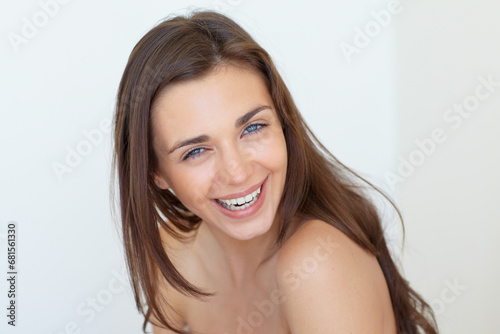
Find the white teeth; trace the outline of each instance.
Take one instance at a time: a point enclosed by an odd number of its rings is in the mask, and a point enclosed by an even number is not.
[[[245,209],[254,204],[259,195],[261,191],[261,187],[258,188],[258,189],[250,194],[245,196],[246,197],[235,198],[237,199],[224,200],[218,199],[217,202],[226,208],[233,211],[241,210]]]

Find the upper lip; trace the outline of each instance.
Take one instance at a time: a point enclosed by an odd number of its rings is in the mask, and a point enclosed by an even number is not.
[[[236,199],[242,197],[244,197],[252,193],[260,187],[265,181],[266,180],[262,181],[261,182],[249,187],[247,190],[241,192],[235,193],[221,197],[217,197],[217,199],[224,200]]]

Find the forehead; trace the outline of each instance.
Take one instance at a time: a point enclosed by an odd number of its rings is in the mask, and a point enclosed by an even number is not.
[[[206,134],[211,131],[218,131],[228,120],[234,126],[234,120],[257,106],[266,104],[272,106],[272,100],[263,79],[253,71],[239,67],[229,65],[219,67],[204,77],[178,83],[169,86],[155,99],[152,110],[153,135],[166,143],[188,136]]]

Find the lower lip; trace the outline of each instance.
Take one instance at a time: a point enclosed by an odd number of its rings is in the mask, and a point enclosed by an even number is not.
[[[265,198],[267,187],[266,188],[268,178],[266,178],[261,187],[261,191],[257,199],[254,204],[247,208],[242,210],[230,210],[218,204],[216,200],[212,200],[212,203],[225,215],[232,218],[240,219],[248,217],[254,215],[262,206]]]

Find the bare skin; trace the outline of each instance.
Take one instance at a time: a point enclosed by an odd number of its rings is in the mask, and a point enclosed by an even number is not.
[[[274,307],[268,312],[269,316],[261,316],[263,321],[254,327],[248,323],[248,318],[251,313],[258,310],[254,304],[270,299],[270,293],[278,288],[274,273],[276,268],[279,251],[275,249],[270,251],[256,268],[252,274],[235,273],[228,268],[227,258],[206,224],[202,224],[194,240],[187,243],[175,241],[165,233],[162,234],[168,244],[175,245],[174,247],[168,247],[175,255],[176,263],[185,277],[193,283],[207,291],[215,292],[216,296],[208,298],[206,302],[182,295],[169,289],[167,293],[175,295],[177,310],[182,310],[179,324],[180,329],[188,325],[192,333],[238,333],[238,329],[244,334],[243,327],[250,328],[255,333],[290,333],[279,307]],[[168,331],[158,331],[154,333],[171,333]],[[259,321],[259,315],[255,320]]]
[[[206,225],[202,224],[195,238],[187,243],[181,243],[162,231],[167,251],[176,260],[175,264],[186,278],[198,286],[218,294],[204,302],[181,294],[165,285],[162,290],[168,297],[179,316],[175,317],[178,328],[189,327],[191,333],[223,334],[258,333],[294,334],[325,333],[396,334],[392,307],[386,283],[379,265],[374,257],[356,245],[341,232],[321,221],[310,221],[301,226],[284,244],[282,248],[274,251],[268,259],[259,265],[254,275],[238,286],[226,269],[225,257]],[[174,333],[162,328],[154,327],[154,334]]]
[[[184,296],[165,284],[157,287],[171,305],[163,310],[176,328],[189,326],[191,333],[222,334],[244,333],[343,334],[395,334],[394,317],[386,282],[376,259],[333,227],[321,221],[291,222],[282,248],[275,245],[278,227],[276,219],[287,170],[286,142],[273,102],[261,77],[249,70],[226,64],[205,77],[173,85],[159,96],[153,106],[153,143],[159,163],[155,181],[158,187],[172,190],[184,205],[204,221],[188,243],[179,242],[160,230],[165,249],[175,266],[188,281],[205,291],[216,294],[204,301]],[[248,205],[237,210],[223,205],[220,201],[244,197],[258,189],[260,193],[246,200]],[[165,334],[171,331],[155,327],[155,334]]]

